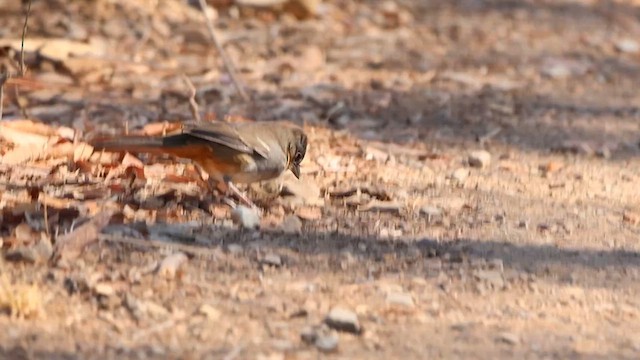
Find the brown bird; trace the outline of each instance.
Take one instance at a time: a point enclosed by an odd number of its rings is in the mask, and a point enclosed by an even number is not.
[[[232,190],[242,201],[250,203],[235,187],[232,183],[251,183],[276,178],[288,169],[298,178],[300,177],[300,163],[305,157],[307,146],[307,137],[301,128],[286,122],[263,122],[241,123],[209,122],[185,122],[178,132],[164,136],[125,136],[117,138],[97,139],[90,142],[95,149],[113,152],[148,153],[157,154],[169,154],[177,157],[190,159],[202,167],[214,181],[223,186],[224,190]]]

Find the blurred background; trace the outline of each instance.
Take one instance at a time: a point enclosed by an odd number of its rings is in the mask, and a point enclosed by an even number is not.
[[[19,116],[21,104],[31,117],[62,122],[87,131],[104,125],[110,127],[127,122],[133,128],[151,120],[189,119],[188,90],[181,76],[187,75],[196,87],[200,110],[211,118],[238,115],[260,120],[287,119],[348,129],[357,136],[398,142],[469,140],[501,128],[494,140],[529,149],[587,148],[574,143],[586,141],[593,151],[629,153],[637,139],[637,85],[639,56],[637,6],[634,1],[502,1],[498,0],[428,1],[217,0],[208,2],[217,35],[238,70],[240,81],[251,95],[251,101],[241,101],[210,38],[197,1],[34,1],[25,48],[30,81],[10,82],[5,100],[5,117]],[[0,53],[5,68],[16,71],[26,1],[4,1],[0,5]]]

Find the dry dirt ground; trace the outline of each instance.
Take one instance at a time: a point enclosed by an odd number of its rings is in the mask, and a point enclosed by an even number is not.
[[[0,358],[340,359],[507,358],[585,359],[640,358],[640,164],[639,157],[640,9],[635,1],[479,1],[323,1],[309,19],[290,9],[260,9],[231,1],[212,1],[218,11],[215,26],[251,98],[243,102],[225,72],[198,10],[178,1],[34,1],[25,46],[26,78],[14,76],[5,84],[0,173],[2,260],[0,264]],[[208,119],[291,120],[305,126],[311,141],[300,183],[285,178],[282,195],[255,186],[247,190],[263,209],[261,230],[241,230],[230,220],[230,210],[202,190],[189,164],[148,156],[100,159],[82,153],[83,141],[95,134],[158,129],[158,123],[191,119],[185,74],[194,84],[200,112]],[[18,1],[0,1],[0,60],[15,75],[24,10]],[[89,241],[99,229],[101,239],[84,248],[58,249],[63,240]],[[343,325],[325,321],[334,308],[342,308]],[[8,120],[32,119],[16,129]]]

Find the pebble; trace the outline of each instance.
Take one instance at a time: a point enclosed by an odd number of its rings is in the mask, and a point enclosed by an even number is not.
[[[199,312],[204,315],[210,320],[218,320],[221,316],[221,311],[217,309],[211,305],[207,304],[203,304],[199,309]]]
[[[260,226],[260,216],[257,209],[251,208],[244,206],[240,205],[233,209],[231,213],[231,217],[234,223],[245,229],[258,229]]]
[[[618,51],[626,53],[636,53],[640,52],[640,44],[636,41],[632,39],[622,39],[615,42],[615,46]]]
[[[386,297],[387,303],[391,305],[399,305],[411,308],[415,306],[413,299],[411,295],[405,292],[389,292]]]
[[[471,152],[468,158],[468,162],[470,166],[480,168],[484,168],[490,165],[491,159],[491,154],[484,150],[475,151]]]
[[[316,338],[315,343],[316,348],[321,351],[326,352],[334,352],[337,348],[339,343],[339,339],[338,335],[335,331],[331,331],[326,334],[321,334]]]
[[[362,332],[362,329],[357,316],[355,312],[344,308],[338,307],[334,307],[329,313],[325,319],[325,322],[329,327],[339,331],[350,332],[350,333],[359,334]]]
[[[106,283],[98,283],[94,286],[94,290],[96,294],[106,296],[110,296],[115,295],[116,291],[115,290],[110,284]]]
[[[226,247],[228,252],[234,255],[237,255],[242,254],[243,250],[243,249],[242,245],[234,243],[230,243],[232,244],[227,244]]]
[[[282,261],[281,257],[277,254],[273,253],[268,253],[263,257],[262,262],[264,264],[278,267],[282,265]]]
[[[452,174],[451,175],[451,179],[455,181],[460,184],[464,183],[467,179],[469,174],[469,170],[465,168],[459,168],[455,170],[454,170]]]
[[[302,229],[302,222],[298,216],[292,215],[288,215],[290,216],[285,217],[283,221],[280,226],[281,230],[285,233],[290,234],[297,234],[301,233]]]
[[[312,344],[321,351],[326,352],[332,352],[336,350],[338,346],[339,342],[339,337],[336,331],[329,328],[325,324],[318,326],[307,326],[301,331],[300,336],[302,341],[308,344]]]
[[[513,333],[507,332],[503,332],[498,334],[497,339],[498,340],[502,342],[506,343],[510,345],[515,345],[519,343],[520,343],[520,339],[518,335]]]
[[[421,207],[420,212],[422,215],[426,215],[429,220],[436,218],[442,215],[443,211],[439,208],[435,206],[429,205],[425,205]]]
[[[317,338],[318,333],[318,329],[314,327],[311,326],[307,326],[301,330],[300,336],[303,342],[308,343],[314,343]]]

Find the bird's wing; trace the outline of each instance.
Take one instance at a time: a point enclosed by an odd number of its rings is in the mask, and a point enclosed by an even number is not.
[[[250,144],[245,141],[236,127],[228,123],[218,122],[213,123],[209,122],[206,123],[202,122],[188,122],[183,125],[183,134],[187,134],[198,139],[203,140],[228,147],[243,153],[252,154],[256,149]]]

